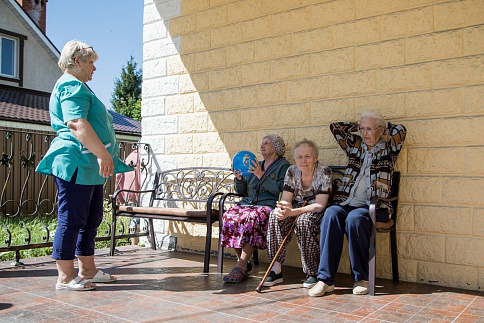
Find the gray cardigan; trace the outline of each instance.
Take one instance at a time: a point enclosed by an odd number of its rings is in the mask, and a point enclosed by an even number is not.
[[[260,180],[253,174],[249,174],[248,176],[244,176],[241,181],[235,180],[235,189],[237,193],[243,195],[244,197],[238,204],[240,205],[267,206],[274,209],[279,198],[279,194],[283,189],[285,175],[287,170],[290,165],[288,161],[283,157],[271,164],[268,170],[263,169],[265,161],[259,162],[261,168],[266,171]]]

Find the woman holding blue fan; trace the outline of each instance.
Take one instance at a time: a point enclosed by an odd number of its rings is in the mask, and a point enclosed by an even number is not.
[[[224,276],[223,280],[228,283],[237,283],[247,278],[252,267],[248,261],[255,249],[267,249],[267,235],[269,215],[276,206],[280,193],[283,189],[284,179],[290,163],[283,157],[286,151],[284,140],[278,135],[272,134],[264,137],[259,151],[265,160],[260,162],[256,160],[250,163],[247,176],[243,176],[239,171],[234,170],[236,192],[244,196],[240,202],[225,212],[223,216],[223,223],[220,246],[234,248],[238,259],[237,264],[230,273]]]

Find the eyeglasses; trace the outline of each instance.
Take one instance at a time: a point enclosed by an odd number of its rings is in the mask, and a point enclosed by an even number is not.
[[[365,127],[367,128],[363,127],[359,127],[358,130],[361,133],[365,132],[368,133],[372,133],[376,130],[382,127],[380,125],[379,127],[373,128]]]

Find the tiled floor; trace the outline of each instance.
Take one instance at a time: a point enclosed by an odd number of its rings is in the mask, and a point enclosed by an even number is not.
[[[255,267],[248,280],[236,285],[224,284],[216,273],[202,274],[203,256],[179,252],[158,251],[142,248],[128,246],[119,248],[120,253],[113,257],[107,256],[107,250],[100,250],[97,257],[98,266],[117,276],[119,281],[113,284],[98,284],[98,290],[90,292],[55,291],[56,270],[54,261],[47,257],[23,260],[25,267],[13,269],[6,263],[0,263],[0,322],[203,322],[304,322],[308,321],[329,322],[484,322],[484,293],[411,283],[396,283],[386,280],[377,280],[377,296],[354,296],[351,292],[352,283],[347,275],[338,275],[335,292],[320,298],[311,298],[301,286],[304,276],[299,268],[284,267],[284,284],[265,289],[259,294],[255,290],[266,269],[266,263]],[[225,260],[225,271],[229,270],[234,264],[233,260]],[[210,270],[217,271],[214,265]]]

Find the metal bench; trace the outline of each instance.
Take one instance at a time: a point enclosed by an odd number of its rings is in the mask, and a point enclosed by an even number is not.
[[[216,200],[225,193],[233,192],[234,188],[233,181],[233,174],[229,168],[201,167],[199,168],[180,168],[157,172],[154,178],[153,189],[139,191],[122,189],[117,191],[111,196],[112,214],[110,256],[114,255],[115,244],[117,239],[116,234],[117,217],[121,216],[148,219],[148,233],[139,235],[149,235],[152,247],[156,251],[155,233],[153,223],[153,219],[180,221],[207,224],[204,265],[204,274],[209,272],[212,231],[212,224],[219,220],[219,211],[213,208],[217,205]],[[127,200],[124,204],[118,205],[118,196],[124,192],[134,194],[150,194],[149,206],[129,205]]]

